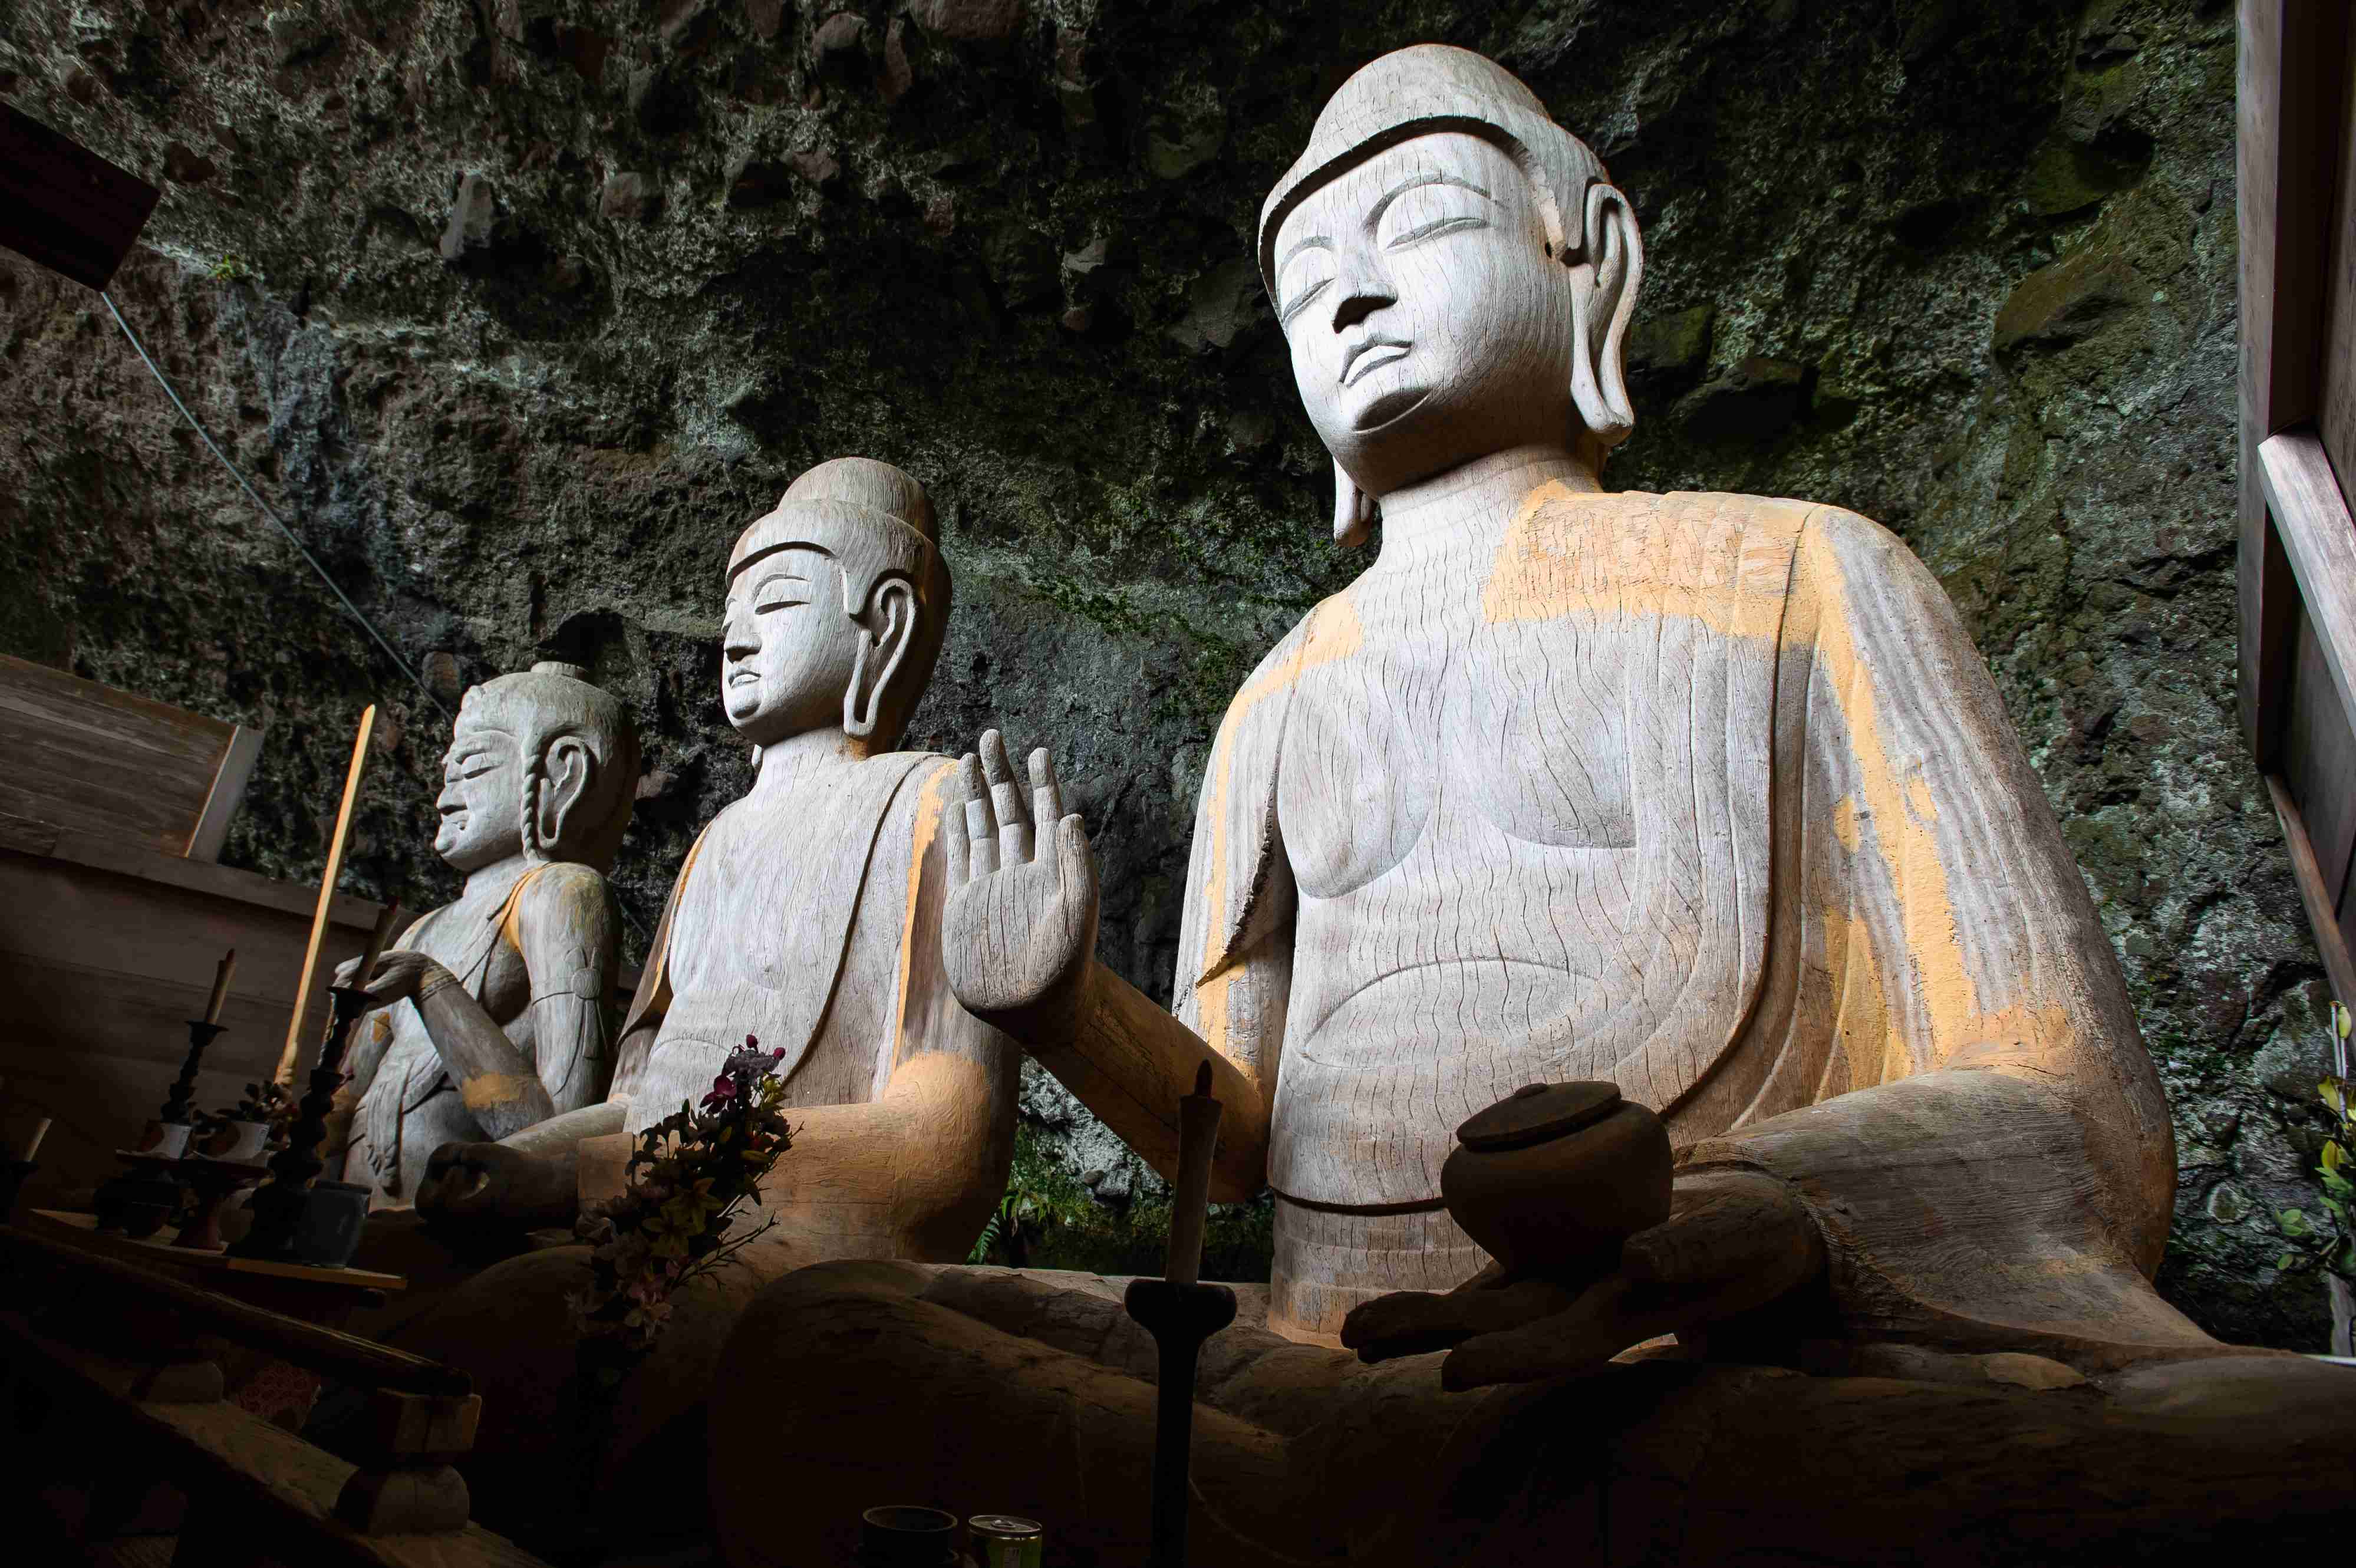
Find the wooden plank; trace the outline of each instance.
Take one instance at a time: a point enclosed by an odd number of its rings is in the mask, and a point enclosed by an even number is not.
[[[2340,999],[2356,998],[2356,957],[2342,936],[2334,907],[2323,897],[2323,878],[2303,821],[2279,775],[2270,773],[2264,775],[2283,831],[2295,877],[2334,994]]]
[[[233,733],[185,853],[187,858],[209,862],[218,860],[230,823],[246,788],[260,751],[261,731],[239,725]]]
[[[205,1497],[244,1527],[243,1540],[256,1556],[303,1564],[359,1564],[373,1568],[545,1568],[541,1560],[476,1523],[448,1533],[367,1536],[335,1519],[335,1501],[357,1468],[225,1400],[198,1406],[129,1402],[112,1391],[97,1359],[36,1335],[16,1314],[0,1314],[0,1336],[10,1341],[19,1370],[112,1426],[121,1447],[163,1456],[169,1478],[191,1497]]]
[[[34,1257],[80,1277],[99,1280],[116,1294],[134,1295],[170,1310],[185,1325],[221,1335],[241,1345],[265,1350],[294,1365],[359,1385],[414,1393],[456,1395],[472,1392],[472,1380],[461,1370],[400,1349],[234,1299],[185,1281],[166,1268],[103,1251],[91,1235],[0,1224],[0,1243],[18,1255]],[[191,1267],[175,1257],[172,1267]]]
[[[186,1269],[200,1276],[208,1273],[247,1274],[362,1290],[405,1290],[409,1284],[405,1276],[354,1267],[333,1269],[271,1262],[175,1247],[167,1235],[144,1240],[98,1230],[95,1214],[48,1209],[27,1210],[18,1223],[26,1230],[42,1231],[121,1260],[144,1266]]]
[[[2343,38],[2337,67],[2343,91],[2337,124],[2337,165],[2328,232],[2327,296],[2319,357],[2319,385],[2317,421],[2323,444],[2344,489],[2356,474],[2356,115],[2345,97],[2345,84],[2356,79],[2356,59],[2350,56],[2356,38]],[[2319,8],[2345,12],[2344,5]]]
[[[2267,435],[2317,413],[2320,396],[2319,371],[2349,32],[2346,6],[2303,0],[2242,0],[2239,16],[2236,215],[2240,279],[2239,436],[2240,460],[2238,605],[2241,637],[2238,689],[2245,736],[2263,767],[2269,766],[2280,720],[2275,710],[2287,651],[2286,563],[2268,535],[2255,451]]]
[[[2351,848],[2356,846],[2356,732],[2342,709],[2312,622],[2303,611],[2298,618],[2295,656],[2282,709],[2285,728],[2279,752],[2280,772],[2291,798],[2302,816],[2320,873],[2325,904],[2337,908],[2345,887]]]
[[[93,289],[104,289],[134,244],[158,199],[158,188],[6,104],[0,104],[0,242],[39,263]]]
[[[2266,505],[2347,721],[2356,728],[2356,527],[2320,442],[2310,427],[2273,435],[2259,446],[2257,465]]]
[[[127,837],[149,848],[184,854],[199,828],[239,727],[126,693],[37,664],[0,655],[0,753],[11,760],[0,779],[0,812],[105,836]]]

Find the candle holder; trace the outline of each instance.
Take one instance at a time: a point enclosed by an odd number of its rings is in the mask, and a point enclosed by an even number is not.
[[[161,1122],[177,1125],[187,1123],[196,1081],[203,1054],[212,1041],[226,1031],[226,1026],[205,1020],[189,1020],[187,1024],[190,1043],[178,1077],[170,1089],[159,1116]]]
[[[1233,1290],[1225,1285],[1138,1277],[1125,1290],[1124,1307],[1130,1316],[1154,1336],[1159,1353],[1149,1568],[1185,1568],[1192,1424],[1199,1353],[1204,1341],[1234,1321],[1237,1305]]]
[[[317,1064],[311,1073],[286,1144],[269,1162],[270,1179],[252,1197],[252,1229],[230,1251],[233,1257],[341,1267],[359,1240],[359,1224],[349,1217],[351,1192],[360,1194],[358,1219],[365,1220],[366,1189],[348,1183],[319,1181],[325,1165],[319,1155],[351,1031],[373,1001],[363,989],[338,986],[330,988],[331,1016]]]
[[[234,1192],[259,1183],[268,1172],[260,1162],[233,1161],[197,1155],[180,1161],[175,1173],[194,1194],[195,1208],[173,1244],[177,1248],[217,1252],[226,1250],[220,1218],[226,1199]]]

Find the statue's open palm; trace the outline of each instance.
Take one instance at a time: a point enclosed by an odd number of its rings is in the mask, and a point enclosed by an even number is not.
[[[960,805],[954,803],[945,817],[944,845],[952,883],[944,919],[943,957],[948,981],[961,1005],[1028,1046],[1052,1047],[1068,1041],[1081,1005],[1097,936],[1099,907],[1097,876],[1081,816],[1065,813],[1051,756],[1044,747],[1030,755],[1031,800],[1026,808],[999,731],[981,736],[979,758],[969,753],[959,764]]]

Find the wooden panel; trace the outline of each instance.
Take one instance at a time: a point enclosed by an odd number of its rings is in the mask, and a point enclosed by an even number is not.
[[[117,835],[149,848],[182,854],[196,842],[238,726],[134,696],[37,664],[0,655],[0,751],[10,762],[0,775],[0,812],[82,832]]]
[[[2243,0],[2240,7],[2237,183],[2240,291],[2239,412],[2241,466],[2238,591],[2241,634],[2239,694],[2246,737],[2262,767],[2268,766],[2280,717],[2274,711],[2288,650],[2284,555],[2268,536],[2255,449],[2269,435],[2318,413],[2319,355],[2328,288],[2349,33],[2346,6],[2307,0]]]
[[[104,289],[132,246],[159,198],[159,189],[9,106],[0,103],[0,242],[47,267],[94,289]]]
[[[225,1106],[273,1069],[289,1018],[315,892],[235,870],[61,834],[45,856],[0,847],[0,1074],[6,1077],[5,1135],[13,1140],[36,1115],[54,1120],[25,1201],[37,1205],[107,1178],[120,1169],[112,1155],[160,1105],[185,1054],[187,1019],[201,1015],[217,959],[229,947],[240,951],[236,978],[222,1017],[229,1030],[209,1047],[196,1090],[199,1107]],[[337,963],[363,949],[378,907],[348,896],[336,901],[327,955]],[[313,1039],[325,1028],[327,1008],[322,992],[305,1026]]]
[[[2286,844],[2293,871],[2332,990],[2339,998],[2356,996],[2356,953],[2343,936],[2331,903],[2323,897],[2321,875],[2300,813],[2278,775],[2267,774],[2265,779],[2286,836]]]
[[[407,1277],[358,1267],[327,1268],[234,1256],[229,1253],[179,1249],[172,1243],[177,1232],[168,1226],[150,1238],[135,1239],[123,1233],[99,1231],[95,1213],[20,1208],[14,1228],[36,1233],[48,1233],[104,1255],[141,1266],[184,1272],[212,1289],[229,1290],[248,1282],[241,1279],[223,1283],[220,1275],[252,1276],[353,1290],[406,1290]]]
[[[2319,870],[2324,906],[2337,908],[2347,881],[2351,847],[2356,847],[2356,731],[2341,704],[2311,620],[2301,611],[2295,638],[2295,654],[2282,707],[2285,729],[2280,750],[2281,773],[2286,788],[2303,818]]]
[[[2356,234],[2356,115],[2344,99],[2340,107],[2335,185],[2328,235],[2327,298],[2318,371],[2320,382],[2317,420],[2324,446],[2344,489],[2356,470],[2356,243],[2351,241]],[[2356,80],[2355,39],[2344,39],[2338,70],[2341,84]],[[2345,6],[2329,5],[2318,9],[2341,11]]]

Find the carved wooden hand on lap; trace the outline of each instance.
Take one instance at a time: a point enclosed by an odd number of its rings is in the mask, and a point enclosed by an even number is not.
[[[1759,1172],[1697,1172],[1676,1179],[1670,1219],[1629,1240],[1617,1270],[1582,1290],[1550,1280],[1508,1278],[1494,1265],[1447,1294],[1404,1291],[1368,1301],[1348,1314],[1342,1341],[1370,1363],[1453,1345],[1441,1374],[1445,1388],[1459,1390],[1592,1372],[1623,1349],[1665,1334],[1687,1334],[1767,1306],[1822,1277],[1826,1254],[1815,1223],[1783,1181]]]

